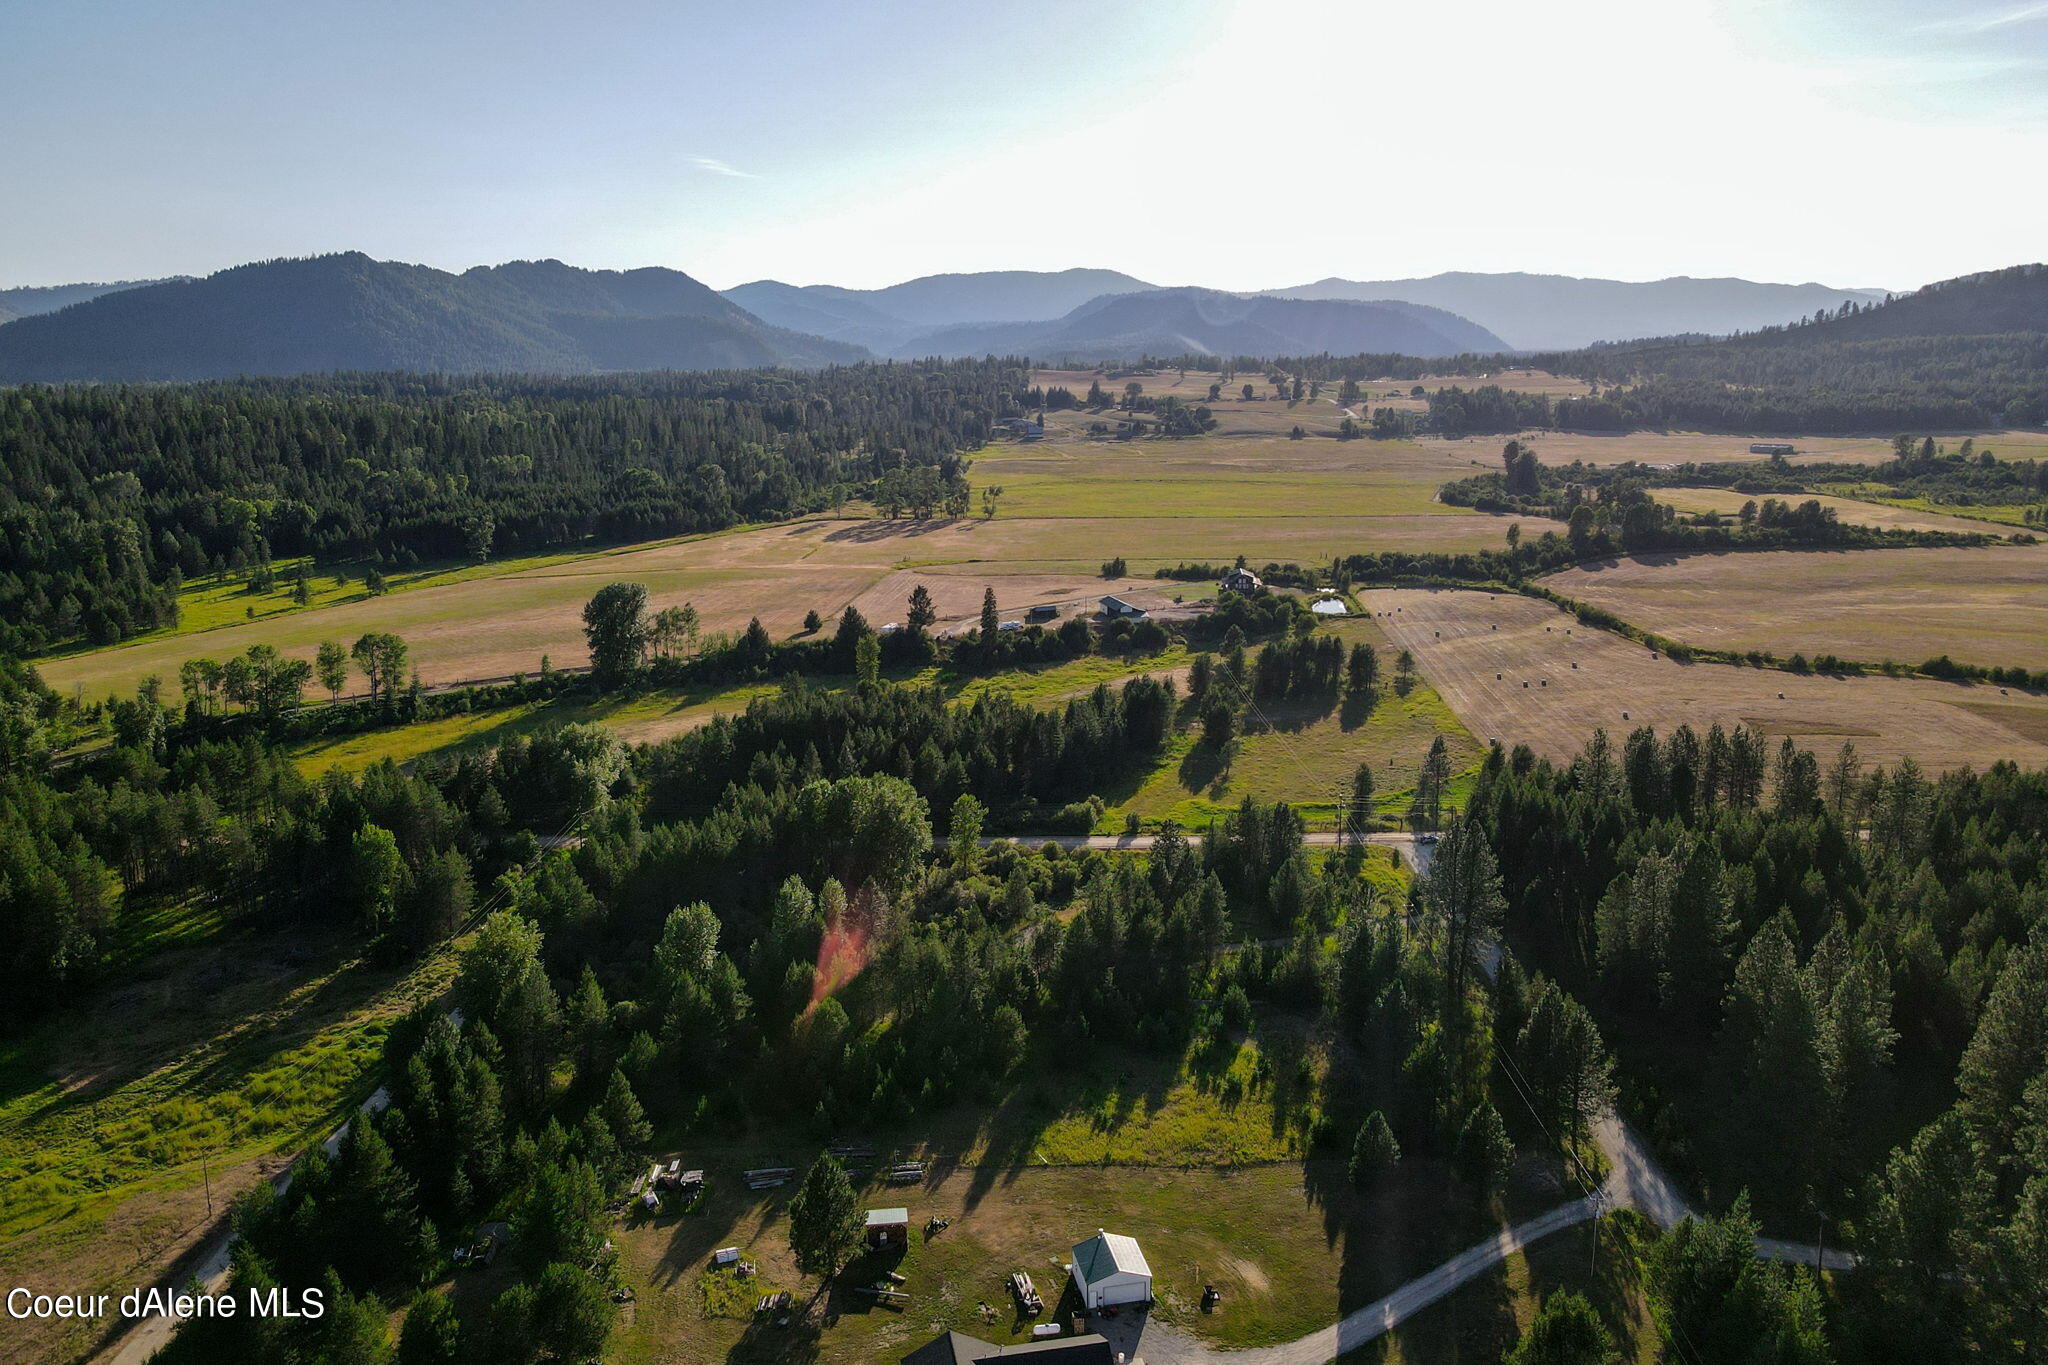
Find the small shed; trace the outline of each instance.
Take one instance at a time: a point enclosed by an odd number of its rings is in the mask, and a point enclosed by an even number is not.
[[[1027,619],[1033,622],[1043,622],[1056,619],[1058,615],[1058,607],[1053,604],[1039,604],[1029,607],[1027,614]]]
[[[1152,1273],[1138,1242],[1130,1237],[1099,1230],[1096,1236],[1073,1247],[1072,1275],[1084,1307],[1091,1311],[1107,1306],[1149,1303],[1152,1299]]]
[[[907,1246],[909,1214],[907,1208],[868,1209],[865,1220],[865,1243],[872,1250],[900,1249]]]
[[[1750,453],[1769,455],[1779,455],[1788,456],[1794,454],[1796,449],[1792,443],[1782,442],[1754,442],[1748,448]]]

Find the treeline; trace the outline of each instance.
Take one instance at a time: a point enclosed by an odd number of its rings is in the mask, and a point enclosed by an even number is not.
[[[1745,1190],[1781,1234],[1806,1237],[1825,1213],[1865,1265],[1840,1285],[1833,1330],[1845,1360],[2033,1359],[2044,1341],[2039,1310],[2048,1293],[2048,1063],[2048,997],[2039,926],[2048,915],[2048,775],[2006,765],[1929,780],[1908,760],[1889,770],[1864,767],[1849,746],[1825,763],[1785,742],[1773,753],[1757,733],[1711,731],[1634,732],[1618,750],[1601,734],[1570,765],[1553,765],[1522,749],[1489,755],[1469,809],[1502,863],[1507,938],[1520,956],[1571,985],[1621,1047],[1620,1094],[1668,1159],[1723,1208]]]
[[[1611,431],[1679,429],[1750,433],[1855,434],[1875,430],[1975,428],[2037,425],[2047,409],[2048,336],[2023,338],[1929,338],[1792,352],[1731,352],[1689,347],[1642,358],[1660,371],[1592,396],[1559,398],[1489,386],[1441,388],[1430,393],[1429,427],[1445,435],[1507,433],[1527,429]],[[1871,373],[1868,389],[1835,388],[1824,358],[1835,349],[1885,352],[1882,362],[1860,353],[1840,358],[1842,370]],[[1578,363],[1576,357],[1531,357],[1527,363],[1539,368]],[[1583,367],[1561,371],[1590,378]],[[1927,376],[1953,375],[1946,385]]]
[[[1113,690],[1104,684],[1058,711],[1039,710],[998,691],[965,706],[951,706],[939,689],[896,687],[829,693],[796,686],[754,704],[740,717],[718,717],[699,729],[654,747],[641,768],[650,814],[659,819],[706,810],[734,779],[743,779],[767,791],[866,772],[888,772],[910,783],[922,798],[942,806],[966,794],[999,811],[1014,827],[1069,828],[1093,824],[1086,799],[1163,747],[1174,723],[1179,698],[1171,682],[1141,676]]]
[[[0,650],[24,654],[78,637],[98,644],[174,623],[180,584],[304,554],[327,562],[387,558],[481,558],[575,544],[688,533],[812,511],[876,489],[926,515],[965,498],[963,451],[984,443],[996,417],[1017,410],[1029,375],[995,361],[861,365],[813,372],[672,373],[579,378],[358,375],[162,386],[22,387],[0,391]]]
[[[1774,499],[1746,507],[1732,521],[1716,513],[1685,515],[1650,494],[1655,487],[1722,486],[1745,490],[1774,486],[1796,492],[1800,484],[1783,463],[1734,466],[1724,475],[1711,466],[1689,465],[1675,471],[1655,470],[1639,464],[1548,466],[1530,448],[1511,438],[1502,449],[1503,469],[1456,480],[1438,490],[1443,502],[1489,512],[1539,515],[1568,523],[1568,540],[1588,553],[1600,553],[1603,542],[1627,552],[1744,548],[1875,548],[1984,546],[1998,538],[1988,532],[1947,532],[1873,527],[1843,522],[1836,510],[1811,497],[1797,504]],[[1852,467],[1826,466],[1817,477]]]

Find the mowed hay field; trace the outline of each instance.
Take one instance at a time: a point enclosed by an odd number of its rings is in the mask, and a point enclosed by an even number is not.
[[[1751,495],[1723,488],[1660,488],[1652,490],[1652,496],[1684,513],[1715,513],[1734,518],[1746,503],[1762,501],[1765,495],[1798,504],[1811,500],[1835,511],[1841,523],[1888,529],[2000,535],[2007,534],[1987,521],[1836,496],[1800,494]]]
[[[1466,725],[1484,739],[1526,744],[1547,757],[1567,760],[1599,728],[1617,738],[1640,725],[1667,732],[1679,726],[1748,725],[1828,754],[1850,740],[1865,762],[1891,764],[1908,755],[1927,768],[1985,767],[2002,758],[2033,766],[2048,762],[2048,699],[1982,686],[1877,677],[1838,679],[1711,664],[1680,664],[1532,598],[1459,589],[1386,589],[1359,593],[1386,635],[1415,654],[1421,670]]]
[[[1831,653],[1872,664],[1888,660],[1915,665],[1941,654],[1982,666],[2048,667],[2048,546],[1998,546],[1982,548],[1656,555],[1587,564],[1549,576],[1544,585],[1573,598],[1603,607],[1633,624],[1694,646],[1769,651],[1782,657]]]

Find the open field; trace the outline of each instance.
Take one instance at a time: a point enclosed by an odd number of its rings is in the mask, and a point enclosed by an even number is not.
[[[380,1056],[384,1030],[416,1001],[440,992],[452,969],[452,958],[440,956],[406,974],[371,967],[333,947],[232,933],[147,957],[135,972],[91,994],[26,1038],[0,1049],[0,1259],[19,1283],[77,1291],[115,1291],[155,1282],[224,1216],[233,1198],[281,1169],[355,1107]],[[44,1361],[84,1349],[96,1324],[46,1320],[0,1333],[0,1361]]]
[[[1750,462],[1762,458],[1747,451],[1751,441],[1787,440],[1797,447],[1797,454],[1787,458],[1793,465],[1826,462],[1878,464],[1892,459],[1892,434],[1860,436],[1788,436],[1767,431],[1742,436],[1712,433],[1639,431],[1619,434],[1557,431],[1524,431],[1517,438],[1533,446],[1544,463],[1563,464],[1576,460],[1605,465],[1636,461],[1651,464]],[[2048,433],[2033,431],[1989,431],[1969,433],[1935,433],[1938,440],[1953,442],[1967,434],[1999,456],[2016,459],[2039,458],[2048,454]],[[1489,446],[1496,453],[1505,436],[1473,437],[1447,444]]]
[[[1875,677],[1836,679],[1709,664],[1679,664],[1610,633],[1586,626],[1546,603],[1524,597],[1463,590],[1393,589],[1359,593],[1388,637],[1415,653],[1421,670],[1466,725],[1483,738],[1526,744],[1553,760],[1569,758],[1600,727],[1616,738],[1643,724],[1665,733],[1679,725],[1754,725],[1775,741],[1782,736],[1826,754],[1850,740],[1866,763],[1890,764],[1908,755],[1928,768],[1985,767],[2002,758],[2033,766],[2048,761],[2048,700],[1985,686]]]
[[[2048,667],[2048,548],[2000,545],[1992,548],[1658,555],[1587,564],[1549,576],[1543,582],[1560,593],[1610,610],[1628,622],[1695,646],[1815,656],[1826,652],[1874,664],[1888,659],[1914,665],[1941,654],[1984,666]]]
[[[188,636],[344,603],[370,601],[372,596],[364,585],[367,561],[315,567],[310,560],[291,559],[273,562],[274,584],[267,592],[251,593],[246,578],[237,574],[218,580],[207,576],[186,582],[179,595],[179,622],[174,626],[132,637],[132,642]],[[412,569],[383,568],[387,594],[459,583],[558,564],[592,552],[564,550],[468,563],[430,565]],[[293,600],[294,572],[303,563],[309,571],[308,602],[302,607]],[[93,645],[77,644],[53,651],[51,658],[92,651]]]
[[[1834,510],[1842,523],[1878,528],[1999,535],[2000,529],[1984,522],[1925,508],[1867,501],[1851,497],[1800,494],[1782,495],[1768,495],[1799,504],[1810,499]],[[1747,502],[1760,502],[1762,497],[1719,488],[1656,488],[1651,493],[1658,500],[1686,513],[1716,513],[1733,518]]]
[[[903,1257],[860,1262],[847,1279],[860,1284],[888,1267],[905,1276],[911,1298],[904,1308],[883,1308],[836,1287],[809,1319],[786,1328],[751,1324],[751,1295],[788,1287],[802,1303],[810,1291],[788,1262],[785,1189],[759,1196],[743,1189],[719,1153],[685,1152],[685,1161],[726,1179],[715,1187],[703,1214],[630,1222],[619,1236],[624,1276],[637,1292],[632,1319],[613,1350],[620,1361],[890,1361],[948,1326],[1002,1344],[1027,1339],[1032,1319],[1020,1319],[1002,1281],[1014,1269],[1032,1274],[1053,1317],[1073,1244],[1104,1226],[1138,1238],[1154,1271],[1159,1320],[1225,1347],[1271,1344],[1306,1334],[1377,1297],[1497,1228],[1503,1220],[1563,1201],[1544,1171],[1527,1172],[1503,1209],[1480,1211],[1443,1186],[1441,1173],[1418,1167],[1385,1194],[1354,1194],[1338,1162],[1289,1163],[1216,1170],[1166,1170],[1122,1167],[942,1167],[916,1188],[873,1186],[862,1192],[865,1206],[907,1206],[913,1228]],[[742,1318],[706,1315],[720,1287],[706,1268],[712,1249],[736,1245],[761,1268]],[[1205,1282],[1224,1290],[1222,1311],[1204,1316],[1196,1304]],[[930,1216],[952,1219],[951,1226],[927,1239],[920,1230]]]
[[[51,686],[93,697],[127,692],[152,673],[172,685],[184,659],[228,657],[260,642],[308,658],[321,640],[351,641],[369,630],[397,633],[412,647],[411,662],[429,685],[536,671],[544,654],[559,666],[583,662],[580,609],[599,586],[620,579],[646,583],[653,607],[692,601],[707,632],[738,631],[756,614],[778,638],[793,635],[808,610],[830,619],[856,598],[877,624],[902,616],[887,576],[908,567],[933,575],[930,586],[971,597],[975,612],[983,581],[995,584],[1006,615],[1053,594],[1078,601],[1111,589],[1095,576],[1106,558],[1126,556],[1135,575],[1185,560],[1316,561],[1351,552],[1465,550],[1499,546],[1510,518],[1458,511],[1433,501],[1436,486],[1495,458],[1482,447],[1235,435],[1113,443],[1056,432],[1058,440],[993,445],[975,456],[973,481],[1006,489],[998,517],[924,521],[819,518],[519,564],[493,565],[377,598],[350,596],[322,606],[220,625],[199,635],[160,636],[38,661]],[[1550,525],[1522,517],[1526,535]]]
[[[1418,682],[1403,694],[1391,686],[1397,649],[1369,618],[1351,618],[1327,627],[1347,643],[1369,642],[1378,650],[1385,684],[1371,708],[1347,708],[1334,696],[1324,703],[1264,703],[1224,760],[1199,742],[1199,731],[1192,728],[1175,737],[1159,764],[1128,792],[1102,794],[1112,802],[1101,829],[1120,829],[1126,812],[1151,820],[1170,818],[1196,829],[1238,805],[1247,796],[1293,803],[1316,827],[1335,827],[1338,800],[1347,795],[1358,764],[1372,764],[1384,814],[1402,813],[1430,743],[1440,734],[1446,737],[1454,772],[1475,763],[1485,750],[1426,682]]]

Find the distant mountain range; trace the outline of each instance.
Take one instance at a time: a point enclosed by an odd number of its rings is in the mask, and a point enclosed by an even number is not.
[[[779,326],[812,332],[898,357],[1025,354],[1044,359],[1105,359],[1143,354],[1263,355],[1394,350],[1431,357],[1508,349],[1499,335],[1442,309],[1398,301],[1306,301],[1242,295],[1190,287],[1166,288],[1111,271],[1072,270],[930,276],[884,289],[863,291],[759,281],[726,291],[726,297]]]
[[[0,323],[53,311],[106,294],[166,282],[162,280],[138,280],[0,289]]]
[[[1807,284],[1762,283],[1736,278],[1701,279],[1680,277],[1641,282],[1518,273],[1493,274],[1454,272],[1418,279],[1356,281],[1333,278],[1267,293],[1294,298],[1395,299],[1428,304],[1464,315],[1498,333],[1516,350],[1574,349],[1600,342],[1682,334],[1722,335],[1790,322],[1845,303],[1882,301],[1886,291]]]
[[[1883,290],[1681,277],[1643,283],[1549,275],[1453,272],[1425,278],[1360,281],[1332,278],[1289,288],[1257,291],[1268,297],[1412,304],[1456,314],[1501,340],[1503,349],[1570,349],[1601,342],[1686,333],[1720,335],[1786,323],[1851,302],[1881,301]],[[1158,290],[1162,287],[1110,270],[1072,270],[1060,272],[999,272],[929,276],[875,291],[819,285],[798,287],[767,279],[726,291],[726,296],[770,322],[900,355],[931,353],[919,346],[935,329],[993,322],[1042,321],[1059,318],[1098,296]]]
[[[551,260],[475,268],[458,275],[427,267],[346,254],[248,264],[199,279],[135,287],[0,326],[0,382],[90,380],[178,380],[350,370],[574,373],[613,370],[728,368],[849,362],[868,358],[863,348],[771,326],[682,272],[652,267],[622,272],[582,270]]]
[[[1490,353],[1506,349],[1498,336],[1458,316],[1438,309],[1396,302],[1313,301],[1238,295],[1196,288],[1172,288],[1106,296],[1086,302],[1055,321],[962,325],[923,332],[908,345],[918,354],[949,356],[1016,354],[1052,361],[1086,361],[1124,356],[1193,354],[1270,356],[1333,353],[1390,352],[1432,358],[1471,352]]]
[[[973,323],[1044,321],[1058,318],[1097,297],[1154,289],[1155,285],[1109,269],[1071,269],[1057,272],[1003,271],[925,276],[880,289],[856,290],[827,285],[795,286],[772,280],[757,281],[725,291],[726,297],[779,326],[806,328],[827,336],[841,336],[840,328],[868,329],[876,336],[905,340],[919,329]],[[891,350],[896,342],[886,342],[875,349]]]
[[[560,372],[833,364],[881,356],[1013,354],[1088,361],[1191,352],[1228,355],[1399,352],[1434,358],[1469,352],[1575,349],[1598,341],[1753,331],[1884,299],[1882,291],[1683,277],[1643,283],[1525,274],[1448,273],[1417,280],[1334,280],[1250,294],[1160,286],[1112,270],[1012,271],[933,275],[870,291],[759,280],[720,293],[672,269],[587,270],[546,259],[450,272],[346,253],[243,265],[206,278],[0,290],[0,380],[174,380],[351,369]]]

